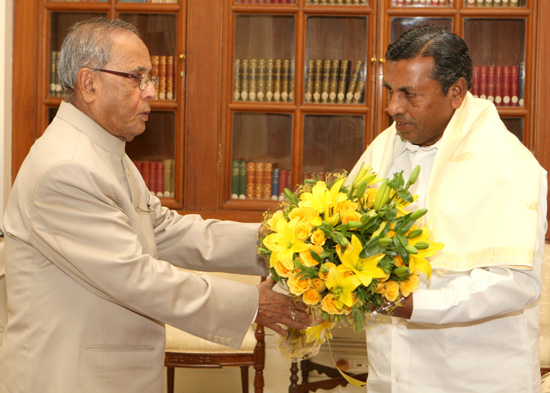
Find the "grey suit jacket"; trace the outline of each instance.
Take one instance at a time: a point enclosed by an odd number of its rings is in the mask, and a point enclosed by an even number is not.
[[[247,274],[267,274],[266,268],[257,258],[255,248],[258,225],[205,220],[196,215],[181,216],[161,206],[160,201],[150,193],[136,168],[124,153],[125,143],[112,135],[70,104],[63,103],[52,123],[33,147],[21,168],[10,195],[5,215],[8,319],[0,361],[0,393],[23,393],[159,393],[163,391],[164,327],[167,323],[201,337],[238,348],[256,313],[259,295],[255,287],[219,279],[199,277],[179,270],[173,265],[195,270],[237,272]]]

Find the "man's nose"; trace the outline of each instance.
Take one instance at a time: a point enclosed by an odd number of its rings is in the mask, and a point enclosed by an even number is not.
[[[391,95],[390,94],[388,105],[385,110],[388,115],[393,117],[394,116],[401,114],[403,114],[405,110],[404,108],[403,95],[399,93],[395,93]]]

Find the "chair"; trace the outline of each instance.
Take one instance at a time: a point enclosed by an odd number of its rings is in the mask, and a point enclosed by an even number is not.
[[[254,393],[262,393],[264,386],[263,372],[265,364],[265,340],[264,327],[259,324],[253,324],[249,329],[239,350],[205,340],[168,325],[166,327],[165,367],[167,368],[167,393],[174,393],[175,367],[190,368],[217,369],[225,367],[241,367],[242,393],[248,393],[248,369],[251,365],[255,369],[254,384]],[[259,277],[222,273],[208,273],[208,274],[249,284],[256,284],[260,281]],[[192,272],[201,275],[207,274],[203,272]]]

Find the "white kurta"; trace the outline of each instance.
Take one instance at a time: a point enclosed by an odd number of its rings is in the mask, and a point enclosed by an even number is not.
[[[420,289],[413,294],[413,312],[410,319],[388,318],[381,322],[370,322],[366,330],[369,362],[368,393],[438,393],[445,392],[498,393],[534,393],[540,391],[539,350],[539,298],[541,290],[540,273],[546,229],[546,200],[547,188],[546,171],[540,170],[538,216],[535,255],[532,269],[513,269],[505,267],[482,267],[460,272],[437,268],[429,282],[423,277]],[[415,165],[421,165],[420,177],[414,191],[420,196],[415,208],[423,207],[432,166],[440,144],[412,152],[407,151],[403,142],[393,153],[393,162],[385,175],[403,170],[406,179]],[[511,212],[503,212],[501,225],[512,225],[506,214]],[[499,192],[518,192],[512,189],[495,190],[495,199]],[[481,174],[496,168],[478,168]],[[469,179],[454,179],[467,186]],[[491,200],[480,201],[480,209]],[[511,226],[510,230],[522,230]],[[472,199],[477,195],[472,191]]]

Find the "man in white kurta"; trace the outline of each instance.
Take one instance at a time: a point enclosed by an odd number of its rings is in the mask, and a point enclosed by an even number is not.
[[[206,276],[201,277],[178,270],[176,266],[189,269],[263,275],[268,271],[256,254],[257,225],[201,219],[198,215],[181,216],[163,206],[148,190],[137,169],[125,153],[125,144],[144,130],[155,88],[150,77],[151,65],[148,49],[125,22],[102,20],[82,23],[72,30],[62,49],[62,70],[74,70],[76,80],[67,82],[70,91],[69,102],[62,103],[55,118],[42,137],[35,143],[20,170],[10,195],[5,215],[8,318],[0,360],[0,393],[163,393],[165,323],[212,341],[239,349],[247,329],[254,320],[276,329],[275,321],[304,328],[304,324],[291,320],[290,315],[306,319],[304,311],[291,311],[292,301],[287,297],[273,292],[268,282],[257,287]],[[110,47],[103,65],[95,56],[86,64],[66,65],[80,53]],[[98,68],[115,71],[120,74],[105,73]],[[119,73],[133,73],[130,77]]]
[[[437,29],[425,28],[414,33],[401,43],[402,48],[411,48],[411,42],[422,40],[419,51],[401,55],[398,48],[388,52],[388,63],[384,83],[389,92],[388,114],[394,118],[394,124],[373,141],[350,174],[353,179],[362,163],[369,163],[382,178],[403,170],[406,179],[417,164],[421,167],[420,176],[412,191],[420,197],[409,209],[428,208],[426,223],[435,241],[445,243],[445,248],[432,259],[433,274],[430,280],[423,278],[420,288],[405,301],[407,311],[398,310],[397,315],[368,323],[366,335],[369,361],[368,393],[401,393],[482,392],[531,393],[540,392],[538,302],[541,291],[541,267],[546,229],[547,175],[529,151],[505,128],[492,102],[474,98],[467,90],[469,75],[458,74],[445,93],[439,80],[434,79],[435,60],[429,46],[434,42],[457,49],[464,43],[456,36],[447,41]]]

